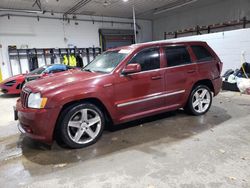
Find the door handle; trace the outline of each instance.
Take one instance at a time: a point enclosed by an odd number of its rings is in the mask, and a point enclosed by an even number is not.
[[[162,79],[162,76],[152,76],[151,79],[153,80],[157,80]]]
[[[188,71],[186,72],[188,73],[193,73],[197,70],[190,70]]]

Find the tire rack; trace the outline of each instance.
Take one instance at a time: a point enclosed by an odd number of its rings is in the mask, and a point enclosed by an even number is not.
[[[11,60],[16,59],[18,63],[19,69],[19,73],[22,73],[22,69],[21,58],[23,59],[24,57],[29,63],[29,57],[31,54],[37,57],[38,58],[43,58],[46,66],[48,63],[46,59],[49,58],[51,58],[53,56],[59,56],[60,58],[66,55],[69,62],[69,59],[70,55],[74,55],[81,54],[83,59],[85,56],[87,60],[88,65],[90,63],[90,59],[91,55],[94,59],[97,55],[101,54],[101,48],[43,48],[23,49],[13,49],[9,48],[8,51],[10,65],[11,71],[11,76],[13,76],[13,67],[11,61]]]
[[[178,38],[179,35],[187,34],[191,34],[195,33],[197,35],[202,35],[202,32],[211,33],[212,30],[225,28],[237,26],[242,26],[242,28],[246,28],[248,23],[249,24],[250,24],[250,20],[246,20],[248,19],[245,17],[243,17],[243,18],[239,20],[235,20],[221,23],[214,24],[206,26],[201,26],[197,25],[196,27],[182,30],[178,30],[173,32],[164,32],[164,39],[167,39],[168,37],[169,36],[173,38]]]

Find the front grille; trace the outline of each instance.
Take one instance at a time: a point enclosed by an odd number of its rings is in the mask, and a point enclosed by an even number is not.
[[[28,91],[24,89],[23,89],[20,96],[21,100],[21,105],[22,103],[23,108],[27,108],[28,106],[28,99],[30,92],[31,91]]]

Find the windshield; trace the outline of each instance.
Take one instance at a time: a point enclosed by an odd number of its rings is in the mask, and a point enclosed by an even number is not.
[[[109,73],[113,71],[116,67],[128,54],[127,50],[126,52],[122,50],[118,51],[109,51],[102,54],[96,57],[91,63],[86,66],[85,66],[83,70],[92,72],[96,72]]]
[[[44,66],[39,68],[38,68],[30,72],[29,74],[41,74],[45,71],[48,66]]]

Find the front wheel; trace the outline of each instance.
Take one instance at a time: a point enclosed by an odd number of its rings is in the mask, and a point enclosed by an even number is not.
[[[204,85],[197,85],[192,91],[190,95],[186,106],[184,109],[190,114],[198,116],[201,115],[205,114],[210,108],[212,103],[212,93],[210,89],[206,86]]]
[[[105,124],[104,116],[100,109],[95,105],[90,103],[83,103],[81,104],[77,104],[69,107],[62,112],[60,119],[61,119],[58,130],[59,132],[60,140],[62,140],[64,144],[71,148],[80,148],[88,146],[95,143],[101,136],[104,128],[104,122]]]

